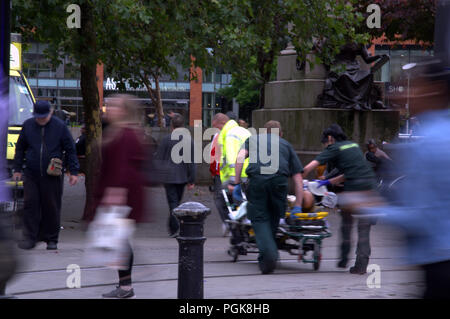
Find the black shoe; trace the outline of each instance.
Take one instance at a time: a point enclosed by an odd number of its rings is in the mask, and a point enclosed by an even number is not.
[[[353,274],[358,274],[362,275],[366,273],[366,270],[363,269],[359,267],[355,266],[350,268],[350,273]]]
[[[124,299],[135,298],[134,290],[132,289],[128,291],[121,288],[119,287],[121,286],[117,286],[116,289],[108,293],[102,295],[103,298],[107,298]]]
[[[259,262],[259,267],[262,274],[272,274],[274,271],[277,265],[277,261],[272,261],[274,262],[267,263],[267,262],[263,264],[264,263]]]
[[[18,247],[22,249],[27,250],[33,249],[36,245],[36,243],[32,241],[28,240],[23,240],[18,243]]]
[[[369,260],[369,259],[370,258],[366,257],[357,256],[356,261],[355,259],[355,264],[354,266],[350,268],[350,273],[355,274],[361,274],[361,275],[366,273],[367,268]]]
[[[346,259],[342,259],[338,262],[337,267],[340,268],[347,268],[347,266],[348,260]]]
[[[169,237],[174,238],[178,236],[179,234],[179,230],[169,230]]]
[[[170,237],[176,237],[179,231],[180,226],[178,221],[176,217],[175,216],[171,214],[169,217],[167,226],[168,228],[168,233]]]
[[[57,250],[57,243],[52,241],[50,242],[48,242],[47,245],[47,250]]]

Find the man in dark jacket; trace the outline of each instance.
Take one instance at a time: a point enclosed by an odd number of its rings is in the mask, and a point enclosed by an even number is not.
[[[171,122],[172,134],[164,137],[161,141],[154,157],[154,179],[158,182],[163,183],[166,191],[166,195],[170,212],[168,223],[169,236],[175,236],[179,229],[179,224],[177,219],[173,214],[173,209],[180,205],[186,184],[190,190],[194,188],[195,176],[196,171],[193,159],[194,155],[194,146],[189,131],[181,130],[184,126],[184,117],[176,112],[172,117]],[[180,148],[179,152],[174,153],[181,158],[177,159],[172,157],[172,148],[180,145],[190,148],[190,155],[184,153],[185,148]]]
[[[37,101],[34,106],[34,117],[25,121],[16,145],[16,152],[14,160],[14,172],[13,179],[18,180],[22,178],[22,170],[24,174],[24,196],[23,239],[18,246],[23,249],[33,249],[38,241],[47,241],[47,250],[56,250],[60,227],[60,215],[63,181],[63,176],[54,176],[47,174],[47,169],[52,158],[62,159],[64,151],[70,172],[69,185],[76,185],[79,165],[77,158],[74,141],[64,122],[57,118],[52,116],[50,105],[47,101]]]

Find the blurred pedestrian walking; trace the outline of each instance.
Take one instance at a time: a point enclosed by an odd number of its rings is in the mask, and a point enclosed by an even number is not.
[[[9,78],[3,74],[3,68],[0,68],[0,147],[1,147],[0,154],[0,299],[7,298],[13,297],[6,295],[6,284],[14,276],[17,266],[17,258],[14,251],[13,230],[13,215],[12,217],[9,203],[11,199],[9,190],[6,185],[8,178],[6,158],[6,145],[8,126],[8,105],[9,101],[6,89],[9,84],[8,82]]]
[[[164,186],[169,207],[169,215],[167,224],[169,236],[176,236],[179,230],[179,224],[177,219],[173,214],[173,210],[180,205],[186,185],[190,189],[194,189],[196,169],[194,161],[194,145],[189,132],[187,129],[183,129],[185,125],[185,120],[183,116],[177,113],[173,113],[171,120],[171,133],[162,139],[153,158],[153,170],[152,174],[154,180],[164,184]],[[180,157],[182,161],[172,158],[172,151],[175,145],[180,143],[191,150],[182,149],[176,155]],[[189,151],[190,156],[185,152]]]
[[[18,246],[23,249],[33,249],[38,241],[46,241],[48,250],[56,250],[57,246],[60,228],[60,215],[63,185],[63,151],[68,164],[70,173],[69,184],[73,186],[77,183],[79,166],[74,142],[70,132],[64,122],[52,115],[53,111],[47,101],[37,101],[34,106],[34,117],[24,121],[16,146],[16,151],[14,161],[14,169],[13,180],[20,180],[24,176],[24,196],[23,239]]]
[[[375,172],[383,170],[384,166],[387,166],[392,159],[382,150],[380,149],[374,139],[370,139],[366,144],[367,150],[364,155],[371,165]]]
[[[80,174],[86,174],[86,129],[84,125],[81,128],[81,132],[80,136],[76,139],[75,143],[77,155],[80,166]]]
[[[429,61],[408,65],[407,69],[412,75],[410,102],[409,106],[411,114],[421,120],[421,127],[418,133],[422,139],[409,143],[398,144],[396,151],[400,156],[403,179],[390,191],[394,193],[390,206],[363,209],[367,214],[380,213],[385,214],[385,220],[403,230],[407,242],[408,262],[414,265],[419,265],[424,269],[426,287],[424,298],[450,298],[450,166],[450,113],[448,108],[450,104],[450,68],[445,66],[440,59],[435,58]],[[406,95],[396,98],[406,101]],[[450,15],[450,2],[447,9]]]
[[[103,135],[101,152],[102,158],[100,173],[100,177],[96,184],[94,197],[96,207],[127,206],[132,209],[126,218],[139,222],[145,221],[144,210],[144,193],[145,177],[141,169],[143,165],[145,155],[141,140],[143,133],[139,123],[141,119],[138,106],[131,95],[115,95],[110,98],[107,106],[106,117],[109,124]],[[119,283],[115,290],[103,295],[104,298],[131,298],[135,296],[132,286],[132,270],[134,255],[130,242],[125,243],[128,252],[124,258],[125,269],[118,270]],[[94,216],[87,216],[87,220],[92,220]]]

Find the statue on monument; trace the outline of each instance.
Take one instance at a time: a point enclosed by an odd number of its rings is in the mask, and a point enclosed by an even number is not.
[[[318,96],[318,107],[361,110],[382,109],[386,108],[384,104],[381,100],[381,92],[374,84],[374,73],[384,65],[390,58],[386,55],[380,55],[370,56],[366,46],[352,42],[349,42],[341,48],[335,59],[334,66],[344,65],[343,70],[339,71],[332,71],[330,66],[326,66],[329,72],[326,81],[323,93]],[[358,54],[368,64],[376,62],[369,70],[362,70],[357,59]]]

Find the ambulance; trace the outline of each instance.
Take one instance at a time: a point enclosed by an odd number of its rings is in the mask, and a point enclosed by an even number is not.
[[[9,85],[9,111],[8,124],[7,147],[6,155],[8,163],[8,171],[12,177],[12,168],[16,145],[22,126],[23,122],[33,116],[33,107],[35,99],[26,78],[22,72],[22,53],[21,34],[11,33],[10,56]],[[23,182],[10,181],[7,184],[13,188],[14,200],[16,206],[18,201],[22,201],[23,197]]]
[[[22,58],[21,35],[12,32],[11,37],[10,53],[9,90],[9,109],[8,128],[7,151],[6,155],[9,169],[12,165],[12,160],[14,159],[15,151],[15,146],[17,142],[23,122],[33,116],[33,106],[35,102],[35,99],[26,78],[22,72]]]

